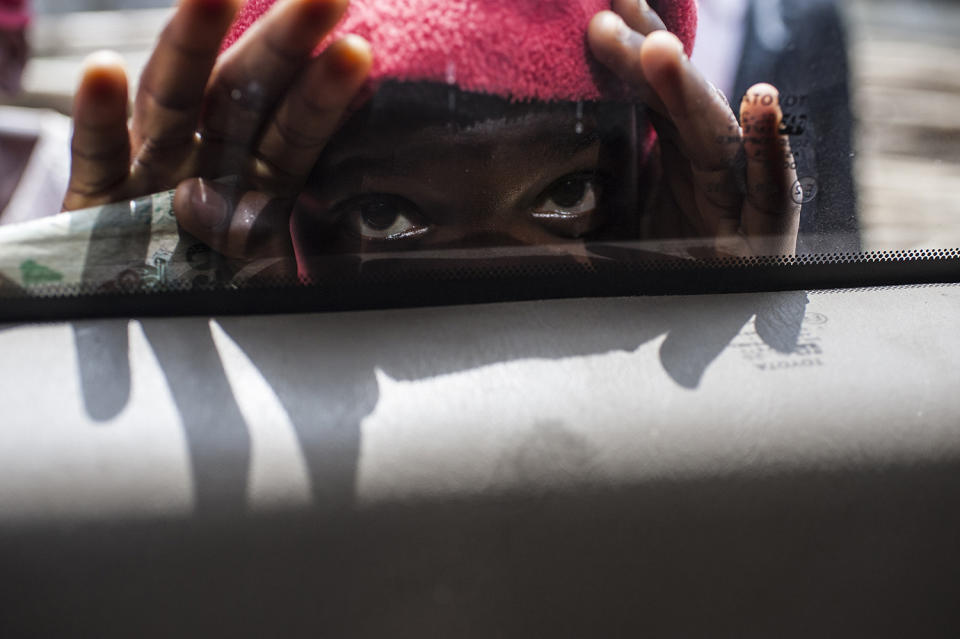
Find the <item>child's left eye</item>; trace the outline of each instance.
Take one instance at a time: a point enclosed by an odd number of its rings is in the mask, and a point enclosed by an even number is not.
[[[534,216],[579,216],[591,213],[596,209],[598,196],[598,187],[595,174],[574,174],[566,176],[555,182],[540,196],[539,202],[534,211]]]
[[[406,239],[418,236],[430,230],[431,226],[423,217],[415,205],[403,198],[384,194],[372,194],[355,198],[340,206],[341,223],[348,232],[365,240],[376,241],[386,241]]]
[[[566,237],[576,238],[596,229],[602,221],[597,213],[600,190],[600,184],[596,173],[578,173],[565,176],[556,181],[541,194],[531,214],[539,223],[555,234]]]

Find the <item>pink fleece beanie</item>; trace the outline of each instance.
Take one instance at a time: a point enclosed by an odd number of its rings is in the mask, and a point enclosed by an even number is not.
[[[589,53],[585,35],[588,23],[597,12],[610,8],[611,0],[353,0],[332,38],[354,32],[370,41],[374,52],[373,83],[386,79],[447,83],[465,91],[486,93],[520,101],[561,101],[596,100],[622,93],[622,88],[601,79],[602,72]],[[668,28],[681,39],[688,54],[692,51],[697,21],[696,0],[649,0]],[[225,40],[225,48],[234,43],[276,0],[247,0]]]
[[[0,30],[13,31],[17,31],[24,28],[30,20],[30,15],[26,0],[0,0]]]

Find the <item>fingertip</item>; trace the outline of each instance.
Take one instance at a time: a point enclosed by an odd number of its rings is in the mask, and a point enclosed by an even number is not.
[[[174,211],[180,225],[200,239],[209,242],[209,233],[224,226],[229,217],[230,207],[227,199],[211,181],[200,178],[191,178],[181,182],[177,187],[174,197]]]
[[[681,41],[672,33],[662,30],[652,32],[646,38],[640,50],[640,64],[647,80],[666,105],[669,111],[677,113],[684,111],[681,95],[677,93],[681,86],[683,64],[687,60]]]
[[[88,56],[83,64],[77,90],[74,99],[74,117],[85,124],[99,126],[119,121],[125,123],[128,106],[128,87],[125,63],[120,55],[110,51],[100,51]]]
[[[341,75],[366,75],[373,63],[373,53],[370,43],[363,37],[353,34],[348,34],[331,45],[330,49],[331,53],[330,65],[335,72]]]
[[[604,10],[595,14],[588,25],[588,40],[593,44],[603,44],[613,39],[621,39],[623,32],[628,28],[621,17],[612,11]]]
[[[748,90],[741,101],[740,112],[740,121],[746,131],[763,134],[779,134],[779,128],[783,115],[779,102],[779,90],[770,83],[757,83]]]
[[[645,68],[649,65],[651,70],[671,66],[675,66],[686,59],[683,44],[677,36],[667,30],[657,30],[647,36],[641,51],[641,59]]]
[[[601,62],[629,81],[633,73],[636,52],[642,44],[644,39],[642,35],[632,30],[620,16],[611,11],[602,11],[594,15],[588,26],[587,39],[592,52]]]
[[[774,96],[779,97],[779,90],[773,85],[765,82],[761,82],[753,85],[748,91],[748,93],[758,93],[766,95],[768,94]]]
[[[752,109],[765,110],[775,110],[779,113],[779,91],[774,85],[767,83],[757,83],[750,87],[743,97],[741,103],[741,112],[745,112]]]
[[[81,74],[81,86],[86,90],[98,93],[115,93],[121,89],[125,90],[127,85],[126,61],[116,52],[104,50],[89,55],[83,62]]]
[[[110,50],[99,50],[90,54],[83,60],[83,69],[104,68],[119,68],[125,72],[126,67],[126,63],[123,57],[117,52]]]

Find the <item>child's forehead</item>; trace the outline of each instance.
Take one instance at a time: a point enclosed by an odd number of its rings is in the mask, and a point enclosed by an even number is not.
[[[415,118],[373,116],[369,111],[357,112],[328,145],[324,164],[335,165],[348,158],[407,157],[456,154],[480,159],[489,157],[493,149],[513,150],[512,155],[523,155],[534,148],[543,161],[562,160],[598,143],[601,137],[597,125],[597,119],[591,110],[567,104],[560,108],[539,104],[526,104],[523,109],[515,110],[508,116],[496,113],[487,118],[479,117],[460,122],[444,113],[427,114],[421,113]]]

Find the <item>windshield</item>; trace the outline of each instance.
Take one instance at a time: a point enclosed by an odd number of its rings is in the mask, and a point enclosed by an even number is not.
[[[654,264],[660,273],[687,272],[694,264],[767,263],[952,256],[941,251],[959,246],[960,126],[957,122],[960,5],[930,0],[912,3],[811,0],[486,0],[452,3],[446,0],[184,0],[172,9],[165,0],[5,0],[0,21],[3,101],[0,124],[0,291],[9,296],[223,290],[268,286],[364,288],[371,281],[429,285],[495,275],[498,281],[553,275],[556,282],[533,296],[580,293],[572,282],[592,277],[591,292],[626,292],[596,282]],[[656,278],[660,292],[670,292],[670,276]]]

